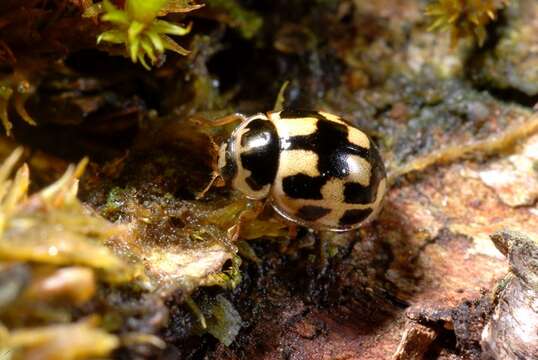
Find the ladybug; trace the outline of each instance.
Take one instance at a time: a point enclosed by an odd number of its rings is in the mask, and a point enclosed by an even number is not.
[[[243,120],[219,149],[218,166],[221,177],[250,199],[260,200],[267,198],[276,212],[288,220],[313,229],[339,232],[352,230],[373,219],[380,210],[386,187],[386,173],[382,159],[372,140],[362,131],[335,115],[319,111],[283,110],[254,115],[248,118],[237,114]]]

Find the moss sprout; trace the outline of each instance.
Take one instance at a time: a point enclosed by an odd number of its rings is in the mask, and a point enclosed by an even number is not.
[[[191,25],[184,26],[168,21],[157,19],[157,17],[171,12],[179,13],[192,11],[202,6],[183,4],[177,1],[159,0],[126,0],[123,9],[118,8],[109,1],[105,0],[102,4],[103,13],[101,20],[112,24],[113,28],[102,33],[98,37],[97,42],[107,42],[115,44],[124,44],[128,55],[135,64],[139,62],[149,71],[150,66],[145,58],[149,58],[151,65],[155,65],[167,49],[182,55],[188,55],[190,52],[175,42],[169,35],[183,36],[189,33],[191,29]]]
[[[496,19],[498,12],[508,4],[509,0],[438,0],[433,3],[428,5],[425,12],[432,20],[429,30],[436,30],[449,29],[453,45],[460,39],[465,37],[472,36],[477,40],[479,47],[483,45],[487,35],[486,26],[491,22]]]
[[[240,257],[236,255],[231,257],[231,264],[230,268],[223,271],[219,273],[209,275],[204,285],[209,286],[219,286],[226,289],[234,289],[241,282],[242,278],[240,268],[242,261]]]

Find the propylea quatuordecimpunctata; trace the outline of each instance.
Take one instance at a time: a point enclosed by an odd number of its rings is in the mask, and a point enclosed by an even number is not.
[[[374,218],[380,210],[386,186],[386,176],[383,162],[377,149],[369,137],[362,131],[345,122],[341,117],[324,112],[284,110],[259,114],[246,118],[241,116],[243,120],[227,140],[220,146],[218,164],[220,175],[248,198],[257,200],[268,198],[275,211],[290,221],[318,230],[345,231],[354,229]]]

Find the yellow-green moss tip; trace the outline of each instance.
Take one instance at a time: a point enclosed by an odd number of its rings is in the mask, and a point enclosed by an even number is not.
[[[184,26],[155,18],[166,9],[169,1],[165,0],[126,0],[124,9],[119,9],[109,1],[105,0],[103,4],[103,13],[101,20],[112,24],[112,28],[100,34],[97,39],[97,43],[106,42],[117,44],[124,44],[128,55],[135,64],[139,62],[149,71],[150,65],[155,65],[160,57],[167,49],[182,55],[188,55],[189,51],[177,44],[169,35],[183,36],[189,33],[191,29],[191,25]],[[193,10],[199,7],[188,6],[183,9],[175,8],[174,12],[185,12]],[[146,62],[149,57],[150,63]]]
[[[450,31],[452,44],[456,44],[458,40],[465,37],[472,36],[477,40],[479,46],[483,45],[487,35],[486,30],[486,26],[497,17],[497,13],[509,3],[509,0],[437,0],[426,7],[425,14],[431,18],[430,31],[437,30],[446,30]]]

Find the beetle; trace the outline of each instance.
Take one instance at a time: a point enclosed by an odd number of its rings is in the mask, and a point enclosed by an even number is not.
[[[242,120],[229,137],[219,148],[218,167],[221,177],[248,198],[258,200],[267,199],[277,213],[289,221],[317,230],[326,230],[338,232],[353,230],[372,220],[380,212],[387,183],[383,161],[375,145],[366,133],[348,123],[339,116],[320,111],[283,110],[256,114],[247,118],[239,114],[234,116]]]

